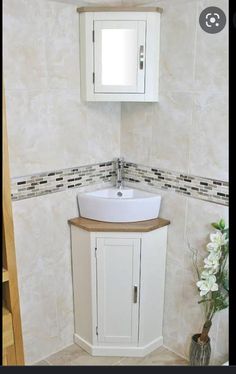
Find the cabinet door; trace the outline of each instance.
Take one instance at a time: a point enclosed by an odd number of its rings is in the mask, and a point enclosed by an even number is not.
[[[139,294],[139,280],[140,258],[140,239],[135,239],[97,238],[97,280],[98,324],[98,341],[101,342],[137,344],[138,334]]]
[[[144,93],[145,67],[145,43],[146,21],[94,21],[94,31],[95,35],[94,48],[94,64],[95,80],[94,85],[95,93]]]

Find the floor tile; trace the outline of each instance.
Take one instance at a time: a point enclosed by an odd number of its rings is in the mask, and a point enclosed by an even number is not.
[[[120,362],[117,363],[117,365],[122,366],[135,366],[140,365],[143,359],[143,357],[125,357],[121,359]]]
[[[141,365],[142,363],[148,356],[144,356],[146,357],[125,357],[120,361],[119,365],[125,366],[128,365]],[[158,349],[153,352],[158,352],[160,355],[165,348],[163,347],[159,347]]]
[[[49,366],[49,363],[47,361],[43,360],[41,361],[40,361],[34,364],[33,366]]]
[[[81,357],[70,362],[70,365],[77,366],[83,366],[81,365],[88,366],[113,366],[118,364],[122,358],[123,357],[115,356],[92,356],[88,354]]]
[[[154,351],[144,358],[142,362],[141,361],[141,365],[158,365],[169,366],[167,365],[179,366],[184,365],[184,366],[188,365],[188,361],[179,356],[165,348],[160,349],[162,350],[158,349]]]
[[[59,351],[45,359],[50,365],[56,365],[61,366],[66,365],[70,365],[70,362],[77,359],[87,355],[89,354],[82,349],[82,348],[75,344],[73,344],[68,347],[60,351]]]
[[[130,357],[108,356],[92,356],[85,351],[77,345],[74,344],[48,357],[44,360],[35,365],[47,365],[70,366],[142,366],[140,365],[148,366],[161,365],[165,366],[169,365],[173,366],[188,365],[187,361],[176,354],[170,351],[166,348],[162,346],[157,349],[145,357]]]

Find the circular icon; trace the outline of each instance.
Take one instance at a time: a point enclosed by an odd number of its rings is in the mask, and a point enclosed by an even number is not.
[[[203,30],[207,32],[212,34],[220,32],[225,26],[226,22],[226,18],[225,14],[220,8],[216,7],[206,7],[201,13],[199,19],[200,26],[201,26]]]

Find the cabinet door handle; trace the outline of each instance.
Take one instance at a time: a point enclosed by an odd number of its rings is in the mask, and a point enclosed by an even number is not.
[[[139,66],[140,70],[143,70],[144,62],[144,46],[142,45],[140,45],[139,54]]]
[[[138,303],[137,302],[138,288],[135,284],[134,288],[133,301],[134,303]]]

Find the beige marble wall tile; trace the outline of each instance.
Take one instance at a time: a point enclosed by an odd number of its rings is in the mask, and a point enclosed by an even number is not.
[[[61,90],[50,90],[47,95],[48,99],[48,113],[49,129],[47,133],[47,137],[48,141],[51,145],[50,150],[50,158],[45,158],[44,162],[41,166],[41,170],[47,170],[50,165],[50,170],[64,168],[71,166],[78,166],[90,163],[90,154],[88,151],[88,147],[89,137],[86,122],[86,111],[84,107],[80,102],[80,95],[78,90]]]
[[[196,94],[194,99],[193,120],[190,143],[190,155],[189,172],[192,174],[228,181],[228,97],[222,94],[205,92],[205,93]]]
[[[215,350],[213,358],[213,362],[216,364],[221,365],[225,362],[229,360],[229,309],[227,308],[217,313],[218,321],[218,325],[217,334],[215,337]]]
[[[186,197],[169,192],[161,191],[162,199],[160,211],[159,216],[170,220],[170,224],[168,227],[168,235],[167,258],[167,265],[171,261],[175,261],[178,266],[183,268],[184,266],[185,233],[186,215],[186,211],[187,199]]]
[[[186,220],[186,238],[192,248],[193,247],[199,251],[199,262],[201,259],[201,257],[207,255],[206,246],[210,239],[209,236],[210,232],[214,232],[214,229],[211,225],[212,222],[216,222],[221,218],[225,219],[226,224],[228,224],[228,207],[196,199],[188,199],[187,213]],[[185,260],[185,269],[192,270],[192,256],[189,250],[186,241]]]
[[[19,278],[27,276],[37,270],[39,265],[41,271],[43,268],[44,264],[48,266],[65,263],[65,268],[68,268],[70,256],[70,232],[67,220],[78,215],[78,207],[76,198],[77,192],[75,188],[73,191],[67,191],[13,202],[13,212],[14,230],[16,245],[17,263],[19,267]],[[22,235],[22,233],[27,233],[27,235]]]
[[[86,111],[86,123],[88,134],[88,147],[86,156],[90,154],[90,162],[95,163],[107,160],[110,160],[120,155],[120,109],[121,111],[120,103],[110,103],[106,102],[104,103],[88,102],[83,104]],[[83,131],[84,127],[80,130]]]
[[[228,308],[219,312],[219,318],[218,333],[216,346],[216,350],[219,355],[226,356],[227,360],[226,359],[222,362],[224,362],[228,360],[227,354],[228,356],[228,349],[229,341],[228,337],[229,331],[229,312]]]
[[[13,202],[13,212],[19,287],[25,356],[27,364],[36,362],[72,343],[73,339],[73,309],[70,238],[68,219],[78,215],[78,210],[76,198],[77,191],[73,190],[20,201]]]
[[[44,89],[47,84],[47,74],[46,65],[44,35],[43,30],[45,29],[44,25],[45,13],[44,1],[37,0],[33,1],[27,0],[4,0],[3,32],[4,36],[3,40],[4,48],[3,58],[4,74],[4,81],[6,89]]]
[[[26,277],[19,277],[19,289],[22,327],[25,361],[27,365],[43,359],[48,353],[60,349],[61,345],[59,331],[56,302],[54,270],[52,266],[41,265],[39,259],[38,269]],[[20,268],[18,266],[18,273],[20,272]]]
[[[172,2],[168,1],[164,5],[164,10],[161,16],[161,36],[160,59],[160,93],[168,91],[190,91],[193,85],[194,71],[194,51],[196,28],[196,9],[197,2],[193,3]]]
[[[56,296],[57,317],[58,323],[59,332],[59,336],[61,344],[61,347],[66,346],[72,343],[73,339],[74,327],[74,321],[73,296],[72,269],[71,268],[71,257],[70,253],[71,244],[67,237],[68,242],[64,246],[64,253],[61,257],[59,261],[55,262],[54,267],[54,274],[56,282],[55,292]],[[77,216],[78,214],[74,215]]]
[[[197,1],[198,7],[198,18],[199,18],[201,11],[207,7],[212,6],[218,7],[225,12],[227,21],[226,25],[221,32],[214,34],[210,34],[202,30],[199,24],[197,26],[197,35],[195,57],[195,89],[202,92],[207,91],[211,91],[225,93],[228,91],[228,0],[217,0],[213,2],[210,0]]]
[[[79,62],[79,21],[75,6],[42,0],[33,2],[29,0],[5,0],[5,14],[4,41],[5,45],[4,62],[4,73],[6,92],[11,177],[104,161],[120,155],[120,103],[81,103],[80,97]],[[33,56],[34,61],[29,60]]]
[[[169,93],[165,94],[161,94],[160,101],[155,107],[154,112],[154,117],[152,120],[153,126],[151,148],[151,154],[150,165],[156,165],[161,168],[179,171],[186,171],[188,167],[189,157],[189,136],[191,128],[192,114],[192,94],[184,93]]]
[[[164,312],[163,329],[164,345],[169,348],[177,352],[179,352],[180,347],[183,345],[184,336],[181,330],[182,320],[182,315],[183,291],[183,270],[176,261],[168,260],[166,266],[165,290],[164,303]]]
[[[148,165],[150,160],[151,152],[152,130],[152,126],[154,115],[154,110],[155,104],[151,103],[123,103],[121,111],[121,155],[130,161],[142,164]]]
[[[70,6],[67,4],[60,4],[53,2],[49,2],[46,8],[45,31],[44,29],[45,37],[45,43],[48,79],[48,87],[52,89],[80,89],[79,51],[79,16],[76,11],[76,7]]]
[[[50,163],[50,150],[52,146],[50,139],[47,135],[49,128],[48,113],[47,98],[44,91],[40,90],[5,90],[6,100],[6,112],[8,132],[8,136],[10,163],[10,167],[11,177],[37,172],[45,170],[45,166],[42,170],[42,165],[49,160]]]
[[[21,91],[21,95],[17,90],[8,90],[6,96],[10,162],[11,177],[28,174],[93,163],[102,162],[119,156],[120,138],[120,130],[119,126],[120,112],[120,107],[119,103],[115,104],[104,103],[104,104],[97,103],[93,106],[81,104],[80,99],[80,95],[78,90],[50,90],[46,93],[43,91]]]

